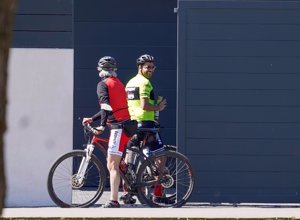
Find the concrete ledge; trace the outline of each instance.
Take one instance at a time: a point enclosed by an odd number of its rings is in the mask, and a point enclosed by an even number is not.
[[[132,208],[123,206],[119,209],[106,209],[98,207],[84,208],[76,208],[68,209],[53,207],[31,208],[5,208],[3,211],[2,219],[50,219],[48,220],[61,219],[87,220],[96,219],[174,219],[178,219],[182,220],[189,219],[216,219],[220,220],[222,219],[226,220],[233,219],[263,219],[267,220],[276,219],[300,219],[300,208],[291,208],[245,207],[225,207],[221,206],[190,208],[171,208],[167,209],[159,208]]]
[[[197,218],[150,218],[152,217],[146,218],[121,218],[123,217],[117,218],[97,217],[93,218],[82,218],[78,217],[72,218],[58,217],[54,218],[46,217],[24,217],[7,218],[5,217],[0,219],[5,220],[297,220],[299,219],[291,218],[244,218]]]
[[[17,218],[2,218],[0,219],[7,220],[296,220],[298,219],[288,218],[150,218],[152,217],[146,218],[109,218],[105,217],[87,218],[79,218],[81,217],[75,218],[66,218],[62,217],[52,218],[45,217],[29,218],[21,218],[15,217]]]

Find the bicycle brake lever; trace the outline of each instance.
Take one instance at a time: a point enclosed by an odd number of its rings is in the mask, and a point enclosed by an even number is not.
[[[95,130],[88,122],[85,126],[87,129],[94,133],[95,131]]]
[[[98,127],[93,128],[93,130],[97,132],[99,133],[97,134],[101,134],[105,131],[98,129]]]

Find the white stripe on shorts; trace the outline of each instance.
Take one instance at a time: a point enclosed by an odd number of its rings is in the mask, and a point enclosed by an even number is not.
[[[110,135],[108,146],[108,154],[110,154],[122,156],[123,153],[119,150],[120,146],[121,137],[122,133],[122,129],[112,129],[111,128]]]

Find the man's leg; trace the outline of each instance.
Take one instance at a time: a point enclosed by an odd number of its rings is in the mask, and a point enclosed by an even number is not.
[[[165,166],[166,159],[165,157],[161,157],[157,159],[156,159],[155,163],[160,172],[163,173]],[[161,184],[155,184],[154,187],[154,195],[158,197],[164,196],[163,195],[163,188]]]
[[[159,133],[157,131],[157,133],[148,138],[149,142],[148,144],[152,153],[158,152],[163,150],[164,148],[161,138]],[[173,204],[175,202],[173,201],[169,201],[169,198],[165,198],[164,195],[163,188],[161,184],[155,184],[154,187],[154,194],[153,201],[157,203]],[[164,172],[166,161],[166,157],[162,156],[162,157],[156,159],[155,163],[159,171],[162,173]]]
[[[121,158],[121,156],[109,154],[107,160],[107,167],[110,173],[110,185],[111,191],[110,200],[114,201],[118,201],[118,193],[120,182],[119,165]]]
[[[118,193],[120,181],[119,166],[119,165],[124,149],[123,145],[124,139],[122,132],[122,129],[111,129],[109,142],[108,145],[107,167],[110,174],[110,188],[111,190],[110,201],[106,203],[103,207],[106,208],[116,208],[120,207],[119,203],[118,202]]]

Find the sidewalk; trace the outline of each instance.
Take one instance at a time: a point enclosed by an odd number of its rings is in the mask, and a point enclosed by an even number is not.
[[[122,208],[118,209],[108,209],[102,208],[98,205],[90,208],[74,208],[70,209],[54,207],[26,208],[5,208],[2,217],[4,219],[16,218],[29,219],[35,218],[36,219],[46,219],[51,218],[51,220],[56,219],[65,219],[72,218],[73,220],[80,219],[82,220],[86,218],[91,219],[122,219],[126,218],[133,219],[184,219],[193,218],[226,220],[231,219],[268,219],[266,220],[275,219],[300,219],[300,207],[291,205],[292,206],[270,205],[259,205],[255,204],[241,205],[236,207],[228,205],[222,205],[214,206],[202,204],[188,204],[187,206],[180,208],[170,208],[166,209],[160,208],[145,208],[140,205],[128,206],[130,205],[122,205]]]
[[[204,207],[169,209],[147,208],[125,208],[117,209],[91,208],[83,208],[65,209],[53,207],[44,207],[42,208],[5,208],[3,214],[2,218],[6,219],[9,218],[36,218],[40,219],[55,218],[65,218],[79,219],[90,218],[104,219],[113,218],[126,218],[135,219],[148,218],[154,219],[158,218],[161,219],[166,218],[171,219],[199,218],[203,219],[207,218],[212,219],[239,219],[243,218],[252,219],[284,219],[300,219],[300,208],[283,208],[239,207]]]
[[[42,207],[6,208],[3,210],[2,219],[36,219],[34,220],[41,219],[64,219],[64,220],[72,218],[72,220],[111,219],[161,219],[180,219],[182,220],[191,218],[198,219],[216,219],[220,220],[237,219],[263,219],[267,220],[274,219],[300,219],[300,204],[245,204],[240,204],[236,206],[232,204],[220,204],[198,203],[188,203],[181,208],[149,208],[146,206],[142,205],[138,202],[134,205],[125,205],[121,203],[121,209],[106,209],[101,207],[109,198],[109,192],[105,191],[97,203],[93,207],[87,208],[70,208],[48,207]]]

